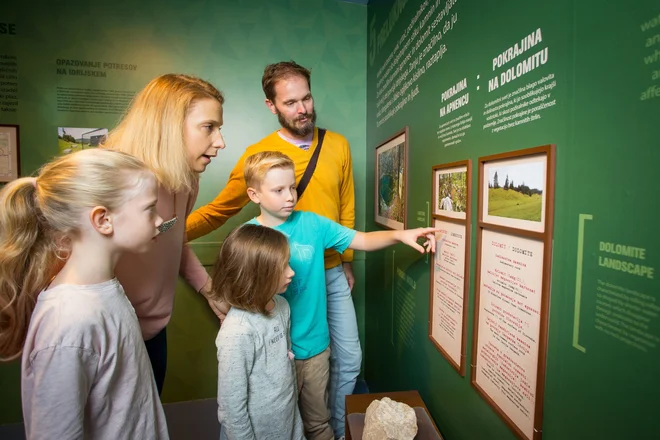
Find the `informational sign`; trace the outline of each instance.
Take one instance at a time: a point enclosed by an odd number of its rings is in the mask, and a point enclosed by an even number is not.
[[[433,263],[431,288],[432,292],[430,324],[430,336],[432,340],[443,354],[462,375],[464,374],[463,356],[465,347],[464,340],[465,333],[464,328],[466,308],[465,303],[466,229],[465,225],[436,219],[433,225],[441,230],[439,234],[440,238],[436,245],[436,250]]]
[[[19,177],[20,173],[20,166],[19,157],[20,153],[19,142],[19,127],[16,125],[0,125],[0,182],[9,182]]]
[[[484,230],[481,238],[478,310],[478,334],[475,384],[528,439],[534,438],[534,418],[535,412],[541,316],[544,245],[542,241],[492,231]]]

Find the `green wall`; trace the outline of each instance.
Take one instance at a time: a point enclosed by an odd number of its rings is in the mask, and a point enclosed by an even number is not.
[[[0,23],[13,23],[16,34],[0,32],[0,55],[17,56],[17,80],[0,78],[0,95],[5,95],[3,82],[18,82],[18,106],[5,105],[17,100],[0,96],[0,108],[17,108],[17,111],[0,111],[0,124],[20,124],[21,172],[29,174],[58,152],[57,127],[112,128],[118,120],[128,98],[155,76],[169,72],[195,74],[213,82],[226,94],[223,133],[228,146],[209,167],[202,178],[198,206],[210,201],[224,185],[231,169],[246,147],[278,128],[277,120],[266,108],[260,81],[264,66],[268,63],[291,59],[312,69],[313,92],[320,125],[342,133],[351,142],[356,173],[356,204],[365,205],[365,169],[366,117],[366,6],[328,0],[194,1],[175,0],[157,1],[67,1],[41,2],[38,6],[15,0],[4,0],[0,13]],[[163,400],[169,402],[216,396],[217,376],[214,339],[219,325],[206,304],[182,282],[177,289],[175,310],[168,332],[169,342],[169,364]],[[18,363],[0,364],[0,424],[20,421],[20,373]],[[253,207],[247,209],[226,227],[196,241],[192,246],[205,264],[211,265],[220,242],[232,227],[255,213]],[[63,88],[103,90],[108,100],[90,111],[73,112],[63,99]],[[364,312],[364,256],[358,254],[355,266],[358,282],[354,296],[362,328]],[[81,60],[101,63],[101,68],[74,67],[78,69],[104,73],[105,77],[69,75],[68,68],[56,60]],[[137,65],[133,70],[104,68],[103,63]],[[357,210],[357,228],[364,229],[364,210]],[[93,98],[86,98],[85,105],[90,106]],[[63,67],[67,74],[57,73]]]
[[[106,89],[133,94],[154,76],[167,72],[194,73],[212,81],[226,93],[225,133],[228,146],[203,176],[198,206],[212,200],[245,147],[277,128],[277,122],[264,106],[259,81],[264,64],[290,58],[313,68],[313,87],[320,125],[343,133],[351,141],[356,177],[357,229],[373,230],[374,146],[405,126],[411,130],[407,213],[410,228],[428,224],[432,165],[472,158],[476,187],[478,157],[552,143],[557,145],[556,206],[543,432],[546,439],[652,437],[653,398],[660,392],[657,314],[648,320],[645,346],[596,328],[598,281],[648,295],[644,309],[655,312],[658,300],[658,282],[602,267],[602,258],[612,257],[657,268],[660,242],[652,227],[659,210],[654,166],[658,161],[660,89],[648,88],[660,79],[660,26],[651,27],[660,10],[651,0],[618,3],[587,0],[478,2],[405,0],[373,2],[367,7],[330,0],[193,2],[176,1],[52,2],[37,8],[5,0],[0,23],[15,23],[16,35],[0,32],[0,54],[18,57],[18,111],[0,111],[0,123],[21,125],[22,172],[29,173],[57,153],[57,127],[113,127],[120,113],[58,111],[58,88]],[[365,375],[372,391],[418,389],[446,439],[511,439],[515,436],[470,385],[476,237],[474,226],[471,245],[467,375],[461,379],[428,339],[429,262],[403,246],[368,254],[357,253],[358,285],[354,296],[365,350]],[[215,396],[216,389],[214,339],[218,325],[205,303],[180,283],[170,331],[170,366],[163,398],[167,402]],[[414,43],[394,65],[404,72],[433,38],[414,48],[444,7],[450,11],[432,31],[443,34],[419,64],[409,73],[408,102],[385,120],[378,103],[379,71],[418,11],[423,11],[407,36]],[[549,75],[546,108],[536,111],[540,119],[509,127],[486,127],[485,105]],[[19,368],[16,363],[0,365],[0,424],[20,421]],[[57,59],[95,61],[138,65],[136,70],[90,69],[106,72],[106,78],[58,75]],[[523,59],[547,47],[548,62],[489,92],[489,82]],[[193,243],[196,253],[209,265],[227,230],[255,212],[250,208],[226,227]],[[493,58],[540,28],[543,39],[533,48],[503,66],[493,68]],[[442,93],[465,77],[469,103],[441,117]],[[442,124],[468,112],[472,125],[453,141],[438,135]],[[615,256],[599,250],[601,242],[645,248],[645,260]],[[393,276],[399,268],[414,282],[410,284]],[[411,36],[433,6],[434,10],[416,36]],[[473,191],[473,223],[476,219],[476,195]],[[121,109],[120,92],[111,97]],[[447,32],[441,32],[447,18],[450,22]]]
[[[402,0],[372,3],[368,9],[367,130],[367,195],[374,192],[374,147],[405,126],[409,126],[408,227],[427,226],[427,208],[432,192],[431,166],[471,158],[473,165],[472,234],[466,378],[460,377],[428,339],[429,262],[402,246],[366,256],[366,378],[372,391],[418,389],[447,440],[511,439],[515,436],[470,385],[475,272],[478,157],[548,144],[556,144],[555,221],[543,433],[544,439],[654,438],[660,366],[659,286],[660,238],[656,230],[659,192],[656,167],[660,160],[660,56],[660,8],[657,2],[641,0],[625,3],[586,1],[491,1]],[[541,93],[551,95],[526,108],[547,104],[533,113],[541,118],[509,127],[509,121],[524,121],[523,116],[485,128],[487,103],[508,101],[506,95],[545,77],[554,87]],[[632,290],[643,295],[638,311],[621,312],[631,320],[614,326],[625,335],[598,325],[596,313],[602,283],[623,294],[624,307],[634,306]],[[388,63],[403,69],[397,76],[412,81],[402,97],[393,101],[391,115],[382,112],[380,70],[386,71]],[[489,81],[533,54],[547,48],[547,62],[511,81],[489,91]],[[537,45],[500,67],[492,60],[540,28],[542,39]],[[454,99],[442,102],[442,93],[465,77],[468,87],[453,98],[469,93],[467,104],[442,117],[439,110]],[[614,270],[600,265],[607,257],[655,268],[653,279]],[[469,112],[470,124],[453,143],[438,135],[446,122]],[[645,259],[614,255],[601,250],[601,242],[645,248]],[[399,42],[413,41],[399,60],[387,60]],[[375,231],[373,202],[366,204],[366,229]],[[423,35],[446,6],[449,11],[427,37]],[[415,283],[404,283],[394,274],[401,268]],[[404,82],[393,88],[394,93],[408,85]],[[433,43],[432,37],[439,32],[443,39]],[[432,49],[426,55],[422,52],[429,43]],[[408,30],[418,11],[422,14]],[[421,54],[421,64],[411,66]]]

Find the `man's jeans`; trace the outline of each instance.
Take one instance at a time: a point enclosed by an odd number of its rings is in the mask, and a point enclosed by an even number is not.
[[[361,368],[362,354],[359,339],[355,310],[351,293],[342,264],[326,270],[327,308],[328,320],[331,342],[330,376],[329,389],[329,405],[331,413],[330,423],[337,438],[345,435],[345,396],[352,394]]]

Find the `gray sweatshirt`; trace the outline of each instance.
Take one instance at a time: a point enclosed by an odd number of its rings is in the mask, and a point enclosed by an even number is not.
[[[164,414],[136,314],[119,283],[114,279],[103,283],[85,286],[59,285],[40,293],[30,322],[22,359],[22,403],[27,440],[45,439],[144,440],[169,439]]]
[[[302,422],[297,403],[296,377],[289,333],[290,321],[290,310],[287,301],[277,294],[274,298],[275,307],[268,317],[232,307],[222,325],[216,340],[218,359],[218,416],[221,427],[221,440],[248,440],[252,439],[295,440],[304,439]]]

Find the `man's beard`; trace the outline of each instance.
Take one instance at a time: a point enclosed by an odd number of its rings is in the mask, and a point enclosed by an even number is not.
[[[287,120],[278,110],[277,113],[278,119],[281,126],[286,129],[293,134],[300,137],[305,137],[312,133],[314,129],[317,116],[315,110],[312,110],[311,114],[307,113],[299,116],[293,120]],[[298,121],[303,118],[307,118],[309,120],[303,126],[299,126],[295,124]]]

